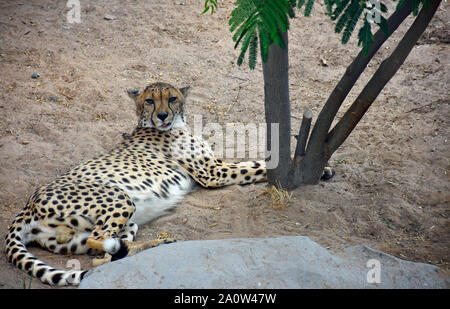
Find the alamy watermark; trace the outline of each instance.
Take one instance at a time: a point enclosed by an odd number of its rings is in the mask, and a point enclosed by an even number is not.
[[[367,283],[372,284],[377,283],[381,283],[381,264],[379,260],[375,259],[369,259],[366,264],[366,268],[367,267],[371,269],[367,272]]]
[[[77,259],[71,259],[66,262],[66,268],[68,268],[72,271],[80,271],[81,269],[81,264],[79,260]],[[70,276],[66,278],[66,279],[68,283],[73,283],[73,282],[75,279],[71,276]]]
[[[192,130],[188,127],[187,129],[192,136],[207,147],[206,151],[218,158],[233,159],[266,159],[266,168],[271,169],[277,167],[279,162],[279,123],[274,123],[270,124],[262,123],[257,124],[253,123],[244,124],[240,123],[227,123],[224,126],[218,123],[208,123],[203,125],[202,115],[193,115],[193,121]],[[177,159],[186,158],[190,158],[195,150],[189,151],[191,144],[191,139],[184,136],[177,136],[176,140],[172,144],[170,151],[173,158]],[[270,129],[270,145],[267,145],[266,141],[267,129]],[[200,156],[200,152],[196,155]]]
[[[65,6],[71,9],[67,12],[67,22],[72,24],[75,23],[81,23],[81,10],[80,1],[78,0],[68,0]]]
[[[379,0],[370,0],[366,2],[366,9],[367,11],[366,16],[368,21],[372,23],[376,23],[377,24],[381,22],[381,5]]]

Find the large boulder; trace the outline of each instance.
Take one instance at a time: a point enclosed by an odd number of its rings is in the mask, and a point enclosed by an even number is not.
[[[440,276],[438,267],[426,264],[405,261],[364,246],[355,246],[347,248],[339,255],[334,255],[307,237],[297,236],[286,236],[274,238],[232,239],[188,241],[162,245],[123,259],[100,266],[89,271],[81,283],[80,288],[167,288],[171,289],[188,288],[210,288],[217,289],[240,288],[246,289],[261,288],[279,289],[292,288],[449,288],[449,280]]]

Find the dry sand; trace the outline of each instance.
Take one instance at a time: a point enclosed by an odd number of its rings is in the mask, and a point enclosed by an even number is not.
[[[200,14],[203,1],[110,0],[90,1],[81,0],[81,24],[67,24],[65,1],[34,0],[30,1],[0,1],[0,247],[3,252],[6,228],[34,190],[79,163],[111,149],[122,140],[122,133],[132,131],[136,122],[133,103],[126,95],[125,89],[143,87],[150,82],[165,81],[181,87],[191,85],[192,89],[186,105],[189,115],[203,115],[204,122],[233,123],[262,123],[264,119],[262,71],[260,64],[255,71],[234,65],[240,51],[234,50],[227,22],[233,7],[232,1],[219,1],[220,8],[213,16]],[[188,196],[173,213],[140,228],[138,239],[151,239],[164,232],[179,240],[304,235],[335,252],[349,245],[365,244],[403,259],[437,265],[448,275],[450,250],[449,201],[449,55],[449,6],[444,1],[427,32],[355,130],[330,161],[337,173],[332,181],[293,190],[291,203],[285,208],[272,207],[267,196],[261,194],[267,185],[233,186],[215,190],[200,189]],[[303,109],[311,108],[315,116],[357,52],[356,34],[346,46],[341,44],[321,4],[317,2],[311,18],[299,17],[292,22],[289,40],[293,135],[298,129]],[[412,21],[411,16],[373,60],[343,106],[349,106],[380,63],[393,49]],[[22,288],[27,276],[7,263],[3,253],[0,259],[0,288]],[[32,249],[40,258],[54,266],[63,267],[72,256],[62,256]],[[77,257],[85,268],[90,267],[90,258]],[[32,288],[49,288],[33,279]],[[38,79],[30,78],[35,71],[41,75]]]

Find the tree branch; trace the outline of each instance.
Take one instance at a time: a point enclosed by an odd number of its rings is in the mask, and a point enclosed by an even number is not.
[[[328,144],[326,143],[331,124],[344,100],[370,61],[379,49],[388,38],[380,28],[374,35],[374,40],[368,54],[364,55],[362,50],[347,69],[345,73],[329,97],[318,117],[308,142],[306,152],[298,167],[294,168],[289,175],[290,179],[289,187],[294,188],[301,184],[317,184],[322,176],[323,169],[333,152],[329,150]],[[391,34],[395,31],[407,16],[411,13],[413,0],[407,0],[400,10],[396,11],[388,18],[387,23],[389,30]]]
[[[374,40],[368,54],[364,55],[362,50],[347,69],[345,73],[329,97],[323,108],[318,116],[317,120],[312,132],[308,146],[307,152],[312,151],[317,152],[324,148],[324,144],[332,122],[345,99],[352,88],[372,58],[388,38],[380,28],[374,35]],[[407,0],[400,10],[396,11],[388,18],[387,23],[391,35],[398,27],[411,12],[412,8],[412,0]],[[327,157],[331,156],[331,152],[330,154],[326,154]]]
[[[342,118],[330,132],[327,137],[328,151],[332,154],[345,140],[357,124],[385,86],[398,70],[405,60],[420,37],[425,30],[435,13],[442,0],[434,0],[426,10],[423,8],[396,48],[390,56],[382,62],[378,69],[352,105],[347,111]]]
[[[304,156],[305,155],[305,151],[307,140],[309,136],[312,119],[312,111],[308,109],[304,112],[303,116],[298,136],[297,137],[297,143],[295,152],[294,157],[294,165],[297,167]]]

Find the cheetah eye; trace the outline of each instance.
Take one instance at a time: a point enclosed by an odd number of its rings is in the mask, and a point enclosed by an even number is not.
[[[146,99],[145,102],[149,104],[154,104],[154,100],[152,99]]]
[[[168,101],[170,103],[171,103],[177,100],[177,97],[170,97]]]

